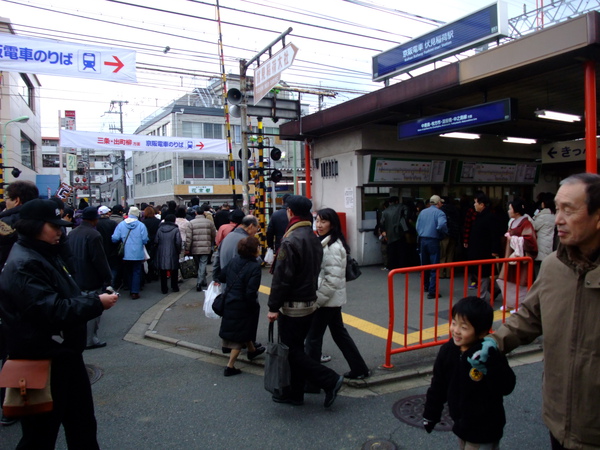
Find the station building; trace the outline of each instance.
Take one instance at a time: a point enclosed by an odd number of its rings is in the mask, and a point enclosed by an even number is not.
[[[586,134],[596,137],[596,123],[585,119],[596,115],[597,62],[600,56],[600,13],[593,11],[481,52],[464,59],[383,88],[350,101],[282,125],[280,129],[283,138],[304,141],[310,148],[310,192],[315,208],[331,207],[345,215],[348,240],[357,261],[363,265],[381,263],[381,256],[373,229],[375,225],[374,211],[391,195],[410,200],[427,200],[434,194],[471,201],[475,190],[483,190],[491,198],[504,203],[519,195],[533,201],[538,192],[556,192],[560,180],[571,174],[586,171]],[[447,119],[452,112],[467,115],[490,105],[503,105],[508,115],[504,120],[473,127],[466,121],[459,131],[478,134],[478,139],[469,140],[441,137],[439,133],[410,134],[410,126]],[[547,109],[579,115],[582,120],[574,122],[547,120],[541,117]],[[533,144],[506,143],[508,137],[535,139]]]

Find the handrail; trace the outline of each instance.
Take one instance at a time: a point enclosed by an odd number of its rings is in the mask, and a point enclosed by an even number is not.
[[[496,274],[496,264],[502,264],[506,273],[510,264],[516,264],[516,280],[520,280],[522,265],[527,264],[527,291],[531,287],[533,280],[533,259],[529,257],[514,257],[512,258],[498,258],[494,259],[445,263],[396,269],[390,271],[388,275],[388,296],[389,312],[388,333],[387,337],[384,368],[392,368],[391,355],[408,351],[440,345],[447,342],[449,338],[439,339],[439,273],[437,269],[446,268],[450,269],[450,273],[448,302],[449,316],[451,312],[453,303],[455,283],[455,276],[457,269],[463,268],[463,296],[467,296],[469,285],[469,267],[478,265],[477,274],[477,296],[481,296],[482,267],[490,264],[490,301],[493,307],[495,295],[495,281],[500,280]],[[428,270],[436,270],[436,290],[434,310],[434,338],[423,338],[425,309],[424,296],[424,273]],[[408,340],[409,308],[410,303],[409,275],[416,272],[420,272],[419,283],[419,332],[418,344],[410,344]],[[404,275],[404,304],[403,347],[392,349],[395,323],[394,279],[396,275]],[[503,279],[503,304],[502,323],[506,318],[506,296],[509,280]],[[519,286],[517,281],[515,301],[515,309],[519,308]],[[448,317],[448,325],[453,318]]]

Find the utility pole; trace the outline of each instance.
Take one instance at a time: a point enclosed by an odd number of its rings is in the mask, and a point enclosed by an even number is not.
[[[123,113],[122,108],[124,104],[128,104],[128,101],[116,100],[112,100],[110,104],[110,110],[105,113],[110,114],[119,114],[120,118],[120,126],[118,129],[121,134],[125,133],[124,132],[123,123]],[[123,149],[121,152],[122,182],[123,182],[123,197],[122,206],[126,207],[127,203],[127,191],[126,168],[126,163],[125,152]],[[113,111],[113,109],[117,103],[119,107],[119,111]],[[117,128],[115,127],[111,127],[111,131]]]

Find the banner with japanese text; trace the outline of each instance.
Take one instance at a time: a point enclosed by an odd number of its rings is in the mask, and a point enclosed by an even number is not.
[[[24,37],[0,32],[0,70],[12,72],[18,72],[93,79],[117,82],[137,82],[136,75],[136,51],[122,49],[90,46],[61,41],[57,41]]]
[[[201,154],[228,155],[226,140],[220,139],[202,139],[146,135],[129,135],[109,133],[76,131],[61,129],[59,145],[62,147],[81,148],[110,151],[120,150],[125,151],[180,152],[188,152]]]

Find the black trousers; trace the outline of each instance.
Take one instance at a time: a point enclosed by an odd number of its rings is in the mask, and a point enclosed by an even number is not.
[[[367,374],[368,368],[357,347],[344,325],[341,311],[341,307],[321,307],[314,313],[312,323],[306,340],[305,349],[306,353],[316,361],[320,362],[323,338],[325,331],[329,327],[333,340],[341,351],[349,366],[351,371],[355,374]]]
[[[178,290],[178,269],[171,269],[171,275],[170,280],[171,288],[174,292]],[[161,291],[162,293],[166,293],[168,289],[167,286],[167,274],[168,270],[159,270],[160,275]]]
[[[97,429],[90,381],[81,355],[70,355],[66,357],[57,357],[53,359],[51,367],[51,390],[54,407],[53,412],[25,417],[21,418],[21,426],[23,435],[16,449],[49,450],[54,450],[60,424],[64,427],[68,449],[78,449],[95,450],[99,448],[96,438]]]
[[[334,388],[340,376],[333,370],[328,368],[305,353],[304,348],[304,343],[310,329],[314,314],[302,317],[290,317],[279,313],[278,326],[280,330],[281,341],[289,347],[289,360],[291,372],[291,399],[300,401],[304,398],[304,385],[307,380],[312,384],[324,390],[330,390]]]

